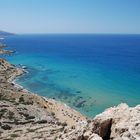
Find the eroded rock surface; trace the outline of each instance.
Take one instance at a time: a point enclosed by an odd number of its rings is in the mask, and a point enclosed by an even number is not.
[[[110,139],[121,140],[125,139],[128,140],[140,140],[140,105],[137,106],[132,108],[133,107],[128,107],[128,105],[126,104],[121,104],[116,107],[113,107],[106,110],[106,111],[99,115],[94,119],[94,123],[98,123],[99,125],[106,121],[110,119],[111,120],[111,126]],[[102,131],[103,131],[104,134],[104,130],[99,130]],[[110,125],[110,124],[108,125],[109,127]],[[98,132],[99,134],[99,131]]]

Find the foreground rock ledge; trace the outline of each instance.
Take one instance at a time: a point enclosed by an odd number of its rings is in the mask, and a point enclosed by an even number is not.
[[[30,92],[18,85],[13,82],[14,79],[24,73],[24,70],[17,68],[13,65],[9,64],[6,60],[0,58],[0,139],[5,140],[50,140],[110,140],[140,140],[140,105],[132,108],[125,104],[121,104],[116,107],[109,108],[102,113],[96,116],[94,119],[90,120],[85,117],[78,112],[63,104],[54,100],[42,97],[39,96]]]

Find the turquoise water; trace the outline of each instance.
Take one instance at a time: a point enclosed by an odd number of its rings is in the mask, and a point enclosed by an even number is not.
[[[12,63],[17,65],[21,64],[27,66],[29,73],[19,78],[17,82],[22,85],[26,88],[40,95],[56,99],[57,100],[62,101],[84,114],[90,117],[92,117],[101,112],[108,107],[116,105],[122,102],[127,102],[131,107],[140,103],[140,35],[19,35],[17,36],[13,36],[6,38],[5,43],[8,45],[9,49],[15,50],[17,52],[12,56],[8,56],[7,59]]]

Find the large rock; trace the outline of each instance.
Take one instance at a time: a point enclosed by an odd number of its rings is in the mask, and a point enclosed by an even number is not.
[[[110,138],[111,128],[112,122],[112,118],[107,119],[103,120],[105,119],[96,119],[93,123],[93,129],[92,129],[94,133],[98,134],[100,136],[105,140],[108,140]]]
[[[122,140],[126,139],[131,140],[140,140],[140,105],[137,106],[133,108],[127,106],[129,105],[125,104],[121,104],[116,107],[113,107],[108,109],[104,112],[99,115],[97,115],[93,122],[93,124],[98,124],[98,126],[97,127],[93,126],[95,132],[96,132],[102,137],[105,139],[104,136],[105,134],[109,133],[111,134],[107,136],[111,138],[109,139]]]

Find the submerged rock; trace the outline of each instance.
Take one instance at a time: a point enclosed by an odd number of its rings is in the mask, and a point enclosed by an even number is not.
[[[76,93],[81,93],[81,91],[76,91]]]
[[[83,101],[78,101],[80,102],[76,103],[75,107],[80,108],[84,106],[84,102],[85,103],[87,102],[85,100],[81,100]]]

